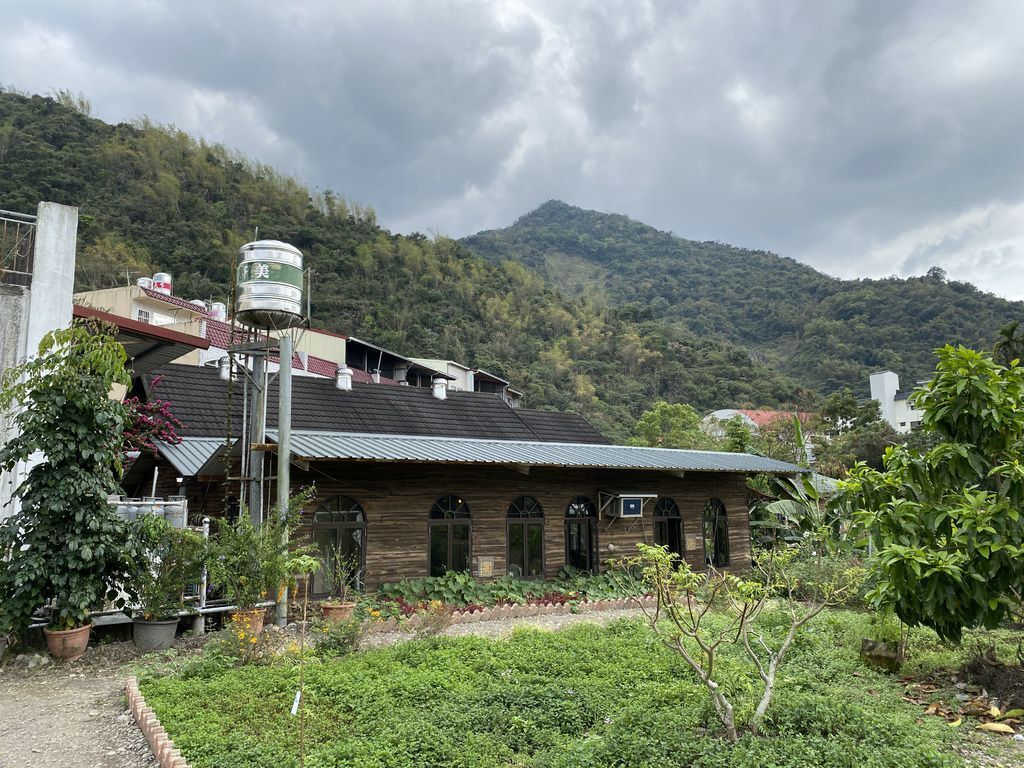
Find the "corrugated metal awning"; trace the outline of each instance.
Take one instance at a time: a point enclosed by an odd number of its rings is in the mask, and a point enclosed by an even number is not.
[[[193,437],[184,437],[180,443],[176,444],[158,443],[157,447],[160,454],[166,458],[184,478],[210,473],[203,471],[211,461],[216,459],[222,452],[225,446],[225,438]]]
[[[291,453],[299,459],[476,464],[652,470],[790,474],[807,472],[804,468],[784,462],[748,454],[667,449],[598,444],[489,440],[360,433],[293,431],[291,435]],[[277,442],[278,430],[267,430],[268,437]]]

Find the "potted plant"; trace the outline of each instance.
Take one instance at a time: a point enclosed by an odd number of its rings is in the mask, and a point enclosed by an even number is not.
[[[340,547],[327,550],[325,561],[325,572],[330,595],[321,603],[321,611],[324,619],[331,622],[341,622],[350,618],[357,604],[350,600],[359,576],[361,565],[358,558],[345,553]]]
[[[201,535],[193,531],[174,527],[169,521],[154,515],[143,515],[131,524],[131,542],[137,552],[140,565],[134,574],[133,583],[137,597],[137,611],[133,618],[133,640],[141,651],[165,650],[171,646],[179,623],[179,615],[184,608],[184,590],[188,585],[196,583],[201,577],[206,542]]]
[[[260,604],[275,601],[284,588],[294,583],[296,574],[300,573],[312,549],[309,545],[295,546],[288,544],[299,525],[299,510],[313,498],[313,489],[308,489],[291,498],[286,515],[280,515],[276,506],[271,512],[268,520],[258,525],[254,524],[247,509],[243,505],[234,523],[222,519],[217,521],[217,536],[210,542],[209,572],[211,581],[223,589],[227,598],[234,607],[232,619],[254,637],[262,631],[266,606]]]
[[[51,655],[74,660],[86,651],[91,625],[88,612],[114,596],[123,605],[124,585],[134,566],[125,548],[126,528],[106,499],[119,491],[118,482],[122,469],[123,431],[129,415],[121,402],[108,396],[114,384],[128,385],[125,348],[116,341],[114,327],[97,321],[76,321],[71,327],[47,333],[40,344],[37,356],[6,370],[0,388],[0,410],[8,413],[17,432],[0,447],[0,468],[8,470],[37,456],[25,480],[15,491],[20,500],[20,510],[0,524],[0,557],[7,557],[0,604],[9,626],[15,631],[28,626],[34,612],[47,604],[51,607],[51,625],[44,630]]]

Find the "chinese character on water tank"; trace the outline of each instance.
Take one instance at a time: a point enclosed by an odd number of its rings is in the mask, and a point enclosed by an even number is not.
[[[269,264],[259,263],[255,265],[255,273],[254,277],[258,279],[269,279],[270,275]]]

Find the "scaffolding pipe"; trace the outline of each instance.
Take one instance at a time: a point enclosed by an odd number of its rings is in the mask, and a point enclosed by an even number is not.
[[[248,443],[246,449],[249,455],[245,476],[249,477],[248,505],[251,519],[254,525],[260,525],[264,520],[263,477],[264,470],[263,451],[253,450],[252,445],[265,443],[266,392],[267,388],[265,355],[257,353],[252,356],[252,378],[254,389],[250,419],[251,431],[247,437]]]
[[[193,619],[193,634],[199,636],[205,634],[205,620],[201,612],[206,608],[207,600],[208,578],[208,571],[204,561],[199,584],[199,612]],[[210,530],[210,518],[205,516],[202,520],[202,533],[204,541],[208,543]]]
[[[280,337],[279,360],[279,393],[277,479],[277,498],[278,514],[283,518],[287,516],[290,490],[290,446],[292,385],[292,338],[287,332]],[[288,590],[286,585],[279,592],[275,622],[278,627],[285,627],[287,623]],[[284,528],[282,546],[288,547],[287,528]]]

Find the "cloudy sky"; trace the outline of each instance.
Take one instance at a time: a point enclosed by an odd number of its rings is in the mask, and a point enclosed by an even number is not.
[[[0,82],[33,92],[80,91],[92,102],[94,115],[115,122],[144,115],[242,151],[310,183],[375,207],[380,221],[393,230],[462,235],[507,224],[549,198],[628,215],[685,237],[769,249],[843,277],[922,274],[933,265],[1005,297],[1024,298],[1024,18],[1024,3],[1007,2],[818,2],[512,0],[505,2],[306,0],[280,3],[164,0],[24,3],[1,0]]]

